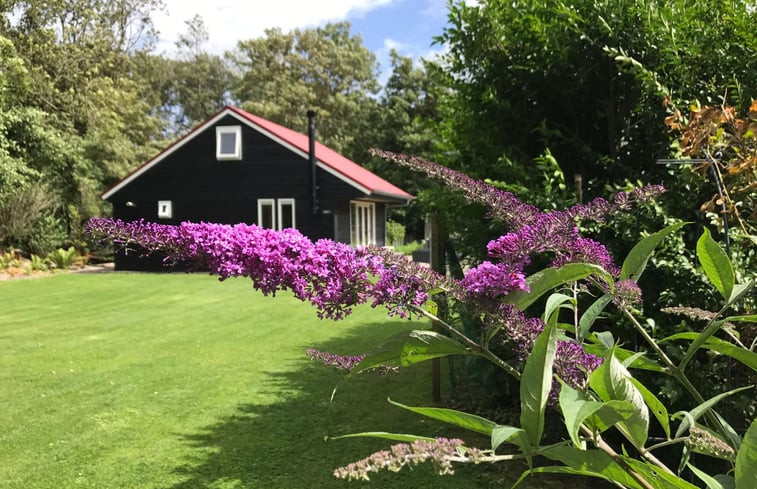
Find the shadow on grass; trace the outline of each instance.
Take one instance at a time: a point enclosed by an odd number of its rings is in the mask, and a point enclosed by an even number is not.
[[[198,433],[178,435],[191,447],[193,454],[186,464],[175,469],[177,475],[185,480],[171,489],[218,488],[269,488],[273,489],[342,487],[431,488],[501,487],[505,480],[513,481],[523,469],[519,465],[506,473],[499,467],[459,467],[456,476],[436,477],[430,463],[394,474],[375,474],[368,483],[348,482],[335,479],[332,474],[334,468],[345,465],[391,445],[389,440],[361,439],[326,440],[328,436],[364,431],[386,431],[438,436],[462,436],[439,423],[425,419],[387,404],[386,397],[417,405],[430,405],[430,373],[425,364],[383,377],[375,374],[359,374],[340,386],[333,403],[329,399],[331,392],[343,375],[332,368],[306,359],[303,352],[303,364],[294,372],[270,373],[264,394],[288,393],[272,404],[241,404],[236,413]],[[340,353],[352,353],[371,348],[359,330],[344,338],[313,346],[320,349]],[[380,328],[381,324],[369,324],[363,329]],[[477,443],[482,447],[487,441],[478,439]]]
[[[330,397],[332,390],[344,377],[344,373],[307,359],[303,353],[303,362],[294,372],[267,372],[269,378],[262,393],[278,399],[272,404],[240,404],[234,414],[197,433],[179,435],[194,453],[185,465],[175,468],[175,473],[184,480],[169,489],[225,489],[229,488],[310,489],[354,487],[437,489],[508,488],[526,468],[525,463],[513,462],[494,465],[456,465],[454,476],[437,476],[430,463],[404,470],[397,474],[385,472],[372,475],[370,482],[338,480],[332,476],[333,469],[361,459],[394,443],[389,440],[362,438],[332,440],[328,437],[365,431],[380,431],[463,438],[469,445],[485,448],[489,442],[487,438],[418,416],[386,403],[387,396],[410,405],[431,405],[430,364],[422,364],[385,376],[369,373],[356,375],[340,386],[332,403]],[[601,489],[613,487],[601,480],[557,475],[536,475],[519,486],[523,489],[548,488]],[[309,346],[334,353],[354,354],[371,349],[376,341],[367,340],[365,332],[376,330],[384,325],[377,323],[366,325],[340,339]]]

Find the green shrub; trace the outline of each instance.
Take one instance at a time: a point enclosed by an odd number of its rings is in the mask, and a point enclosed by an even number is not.
[[[406,232],[405,227],[401,224],[394,221],[388,220],[386,223],[386,229],[387,245],[395,247],[399,247],[403,245]]]
[[[0,254],[0,270],[5,270],[14,264],[17,260],[14,254],[10,252],[4,252]]]
[[[76,249],[72,246],[67,249],[59,248],[49,253],[47,257],[53,264],[55,268],[63,270],[70,268],[76,260],[77,256]]]
[[[425,245],[420,241],[414,241],[412,242],[395,247],[395,252],[405,255],[412,255],[412,252],[423,247]]]
[[[38,255],[32,254],[30,258],[30,267],[32,271],[45,271],[49,269],[48,261]]]
[[[46,255],[64,244],[67,238],[67,233],[66,228],[62,220],[51,215],[45,215],[35,219],[30,233],[23,244],[31,254]]]

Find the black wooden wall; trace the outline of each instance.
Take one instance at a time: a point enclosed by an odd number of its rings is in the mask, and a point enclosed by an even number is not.
[[[240,125],[242,129],[242,161],[217,161],[215,126],[207,128],[109,198],[114,207],[114,218],[129,221],[139,219],[168,224],[177,224],[184,221],[202,221],[228,224],[245,223],[257,223],[257,199],[295,198],[296,228],[312,239],[328,238],[349,243],[349,201],[365,197],[364,193],[320,168],[317,172],[321,213],[312,215],[309,176],[309,161],[230,116],[226,116],[215,125]],[[140,263],[137,257],[128,258],[120,257],[115,265],[120,269],[154,269],[159,259]],[[378,244],[384,244],[386,204],[378,202],[376,206],[376,236]],[[157,218],[158,200],[170,200],[172,204],[172,219]]]

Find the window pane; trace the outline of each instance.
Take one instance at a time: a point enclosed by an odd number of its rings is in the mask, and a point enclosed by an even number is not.
[[[350,207],[351,233],[351,245],[357,245],[358,236],[357,233],[357,207],[355,203],[351,203]]]
[[[260,209],[260,227],[267,228],[274,229],[274,206],[271,204],[261,204]]]
[[[294,227],[294,208],[292,204],[286,203],[280,204],[280,211],[281,229],[292,228]]]
[[[236,133],[232,132],[226,132],[219,135],[220,141],[220,154],[225,155],[236,155]]]
[[[363,246],[371,244],[375,244],[376,237],[375,226],[376,228],[375,215],[375,204],[371,203],[355,202],[350,202],[350,226],[351,244],[354,246]]]

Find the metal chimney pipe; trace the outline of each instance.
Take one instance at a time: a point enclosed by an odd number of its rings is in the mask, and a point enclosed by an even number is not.
[[[312,110],[307,110],[308,124],[309,148],[310,177],[311,191],[312,214],[317,215],[319,211],[319,206],[317,194],[318,185],[317,187],[316,172],[317,168],[316,166],[315,143],[315,124],[314,120],[316,113]]]

